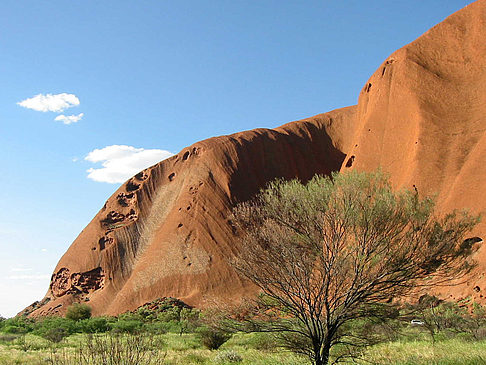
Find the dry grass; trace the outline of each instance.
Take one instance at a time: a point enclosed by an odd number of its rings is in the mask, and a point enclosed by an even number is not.
[[[258,335],[238,334],[216,351],[211,351],[203,348],[199,343],[195,335],[189,334],[181,336],[171,333],[157,336],[158,351],[164,356],[161,365],[231,364],[217,361],[221,352],[233,351],[241,356],[243,361],[236,363],[242,365],[299,365],[306,364],[305,359],[279,349],[259,350],[255,340]],[[434,345],[429,341],[425,340],[402,342],[398,341],[377,345],[369,349],[362,364],[411,365],[419,364],[449,365],[455,364],[464,365],[477,365],[486,364],[486,341],[470,342],[458,339],[451,339],[438,342]],[[86,335],[74,335],[59,344],[53,345],[41,338],[33,335],[26,335],[24,344],[20,341],[0,341],[0,365],[20,364],[31,365],[52,364],[51,360],[53,355],[69,360],[58,364],[77,364],[76,357],[80,344],[86,344]],[[107,335],[100,335],[101,338],[107,338]]]

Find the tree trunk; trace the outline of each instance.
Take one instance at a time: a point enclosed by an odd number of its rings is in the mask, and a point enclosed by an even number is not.
[[[326,365],[329,363],[330,357],[330,345],[328,344],[324,344],[319,350],[315,349],[314,364],[317,365]]]

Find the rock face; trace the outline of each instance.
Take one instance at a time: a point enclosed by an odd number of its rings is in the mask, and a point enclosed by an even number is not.
[[[417,188],[419,193],[427,195],[437,194],[437,207],[440,212],[467,208],[475,212],[486,211],[486,194],[482,186],[486,181],[486,170],[483,166],[486,146],[486,1],[480,0],[457,12],[413,42],[392,54],[371,77],[360,92],[355,126],[350,150],[341,170],[352,168],[369,171],[381,167],[390,174],[395,187]],[[464,285],[444,290],[442,294],[455,299],[470,297],[475,300],[484,302],[486,298],[486,246],[476,253],[480,268]],[[483,223],[476,228],[475,236],[486,238],[486,223],[483,218]]]
[[[208,306],[214,301],[232,301],[255,292],[255,288],[237,276],[227,262],[237,252],[230,212],[234,205],[249,198],[267,183],[277,177],[307,180],[314,175],[356,169],[369,171],[380,167],[391,174],[394,187],[418,188],[421,194],[438,194],[438,209],[468,208],[477,213],[486,207],[486,197],[481,184],[486,182],[486,169],[482,169],[482,158],[486,151],[486,0],[480,0],[454,14],[412,43],[395,52],[379,67],[360,93],[358,105],[287,124],[274,130],[259,129],[206,140],[184,149],[177,155],[139,173],[120,187],[73,243],[58,263],[45,298],[23,311],[34,316],[62,313],[73,301],[88,301],[95,314],[115,314],[129,310],[160,297],[176,297],[193,306]],[[486,294],[486,248],[475,253],[480,264],[468,282],[441,293],[456,299],[470,296],[477,301],[484,301]],[[476,237],[486,234],[486,223],[477,227]]]
[[[227,262],[239,250],[234,241],[234,228],[229,218],[233,205],[248,199],[269,181],[279,177],[308,180],[316,173],[325,174],[339,170],[346,155],[345,139],[351,132],[356,108],[350,107],[286,125],[274,130],[260,129],[206,140],[184,149],[177,155],[141,172],[129,180],[118,189],[86,228],[80,234],[59,262],[52,276],[50,288],[42,304],[37,303],[24,311],[35,316],[61,313],[74,301],[89,301],[94,314],[115,314],[129,310],[160,297],[176,297],[191,305],[200,306],[211,305],[212,301],[231,301],[254,292],[255,287],[240,279]]]

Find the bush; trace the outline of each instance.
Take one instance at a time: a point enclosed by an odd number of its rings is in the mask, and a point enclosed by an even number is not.
[[[158,365],[164,363],[165,352],[158,350],[163,344],[152,336],[135,335],[137,336],[126,335],[112,336],[113,335],[103,336],[96,336],[88,335],[84,343],[80,347],[76,356],[76,365],[83,365],[104,364],[115,365],[137,365],[141,364],[148,365]]]
[[[107,332],[110,328],[109,324],[107,319],[103,317],[95,317],[97,318],[92,318],[81,320],[78,323],[78,331],[85,333],[102,333]]]
[[[138,320],[118,320],[118,321],[111,324],[110,326],[113,332],[116,333],[128,333],[132,334],[140,332],[143,327],[143,322]]]
[[[143,321],[144,317],[138,313],[126,312],[117,316],[117,320],[120,321],[130,321],[134,320],[139,321]]]
[[[34,322],[33,320],[22,316],[11,318],[1,322],[3,326],[2,327],[2,332],[6,333],[15,334],[24,334],[32,331]]]
[[[20,350],[26,352],[32,349],[32,345],[31,343],[27,341],[25,334],[23,334],[16,339],[16,343]]]
[[[167,323],[161,322],[152,322],[154,323],[149,323],[144,325],[145,330],[149,333],[154,334],[164,334],[168,332],[169,332],[169,326]]]
[[[8,334],[4,335],[0,335],[0,342],[11,342],[17,339],[18,336],[17,335],[13,335]]]
[[[219,348],[232,337],[232,334],[224,331],[211,328],[202,328],[198,331],[198,335],[202,345],[211,350],[215,350]]]
[[[277,340],[274,335],[267,333],[254,333],[248,341],[248,346],[251,348],[262,351],[268,351],[273,350],[278,347]]]
[[[3,332],[7,333],[8,334],[24,334],[28,332],[29,332],[26,328],[13,325],[7,325],[3,328]]]
[[[225,351],[217,354],[214,360],[217,363],[235,363],[242,362],[243,358],[237,352],[233,351]]]
[[[73,304],[67,308],[66,317],[67,319],[71,319],[72,320],[77,321],[85,319],[89,319],[91,316],[91,311],[92,311],[91,307],[85,304],[75,303]]]
[[[63,328],[50,328],[43,336],[43,337],[51,342],[56,343],[58,343],[62,341],[65,337],[69,336],[68,332]]]
[[[77,332],[76,322],[72,320],[60,317],[44,317],[46,318],[36,320],[38,321],[33,324],[33,334],[44,337],[47,332],[52,329],[62,328],[69,335]]]
[[[180,315],[181,309],[177,307],[172,307],[170,308],[165,310],[157,315],[157,320],[164,322],[179,321],[180,319]]]

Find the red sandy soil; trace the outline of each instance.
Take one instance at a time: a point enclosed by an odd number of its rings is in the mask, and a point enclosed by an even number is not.
[[[486,151],[486,0],[479,0],[454,14],[415,41],[392,54],[371,77],[359,94],[358,105],[323,114],[274,129],[258,129],[201,141],[183,150],[175,156],[141,172],[120,187],[72,244],[55,268],[49,289],[44,299],[25,309],[23,313],[35,316],[62,313],[73,301],[85,301],[92,306],[95,315],[121,313],[161,297],[176,297],[193,306],[205,307],[217,302],[232,302],[255,292],[255,288],[236,274],[227,261],[238,252],[230,215],[232,206],[249,198],[274,178],[298,178],[305,182],[314,175],[353,169],[370,171],[380,167],[390,174],[395,188],[417,188],[421,195],[438,194],[438,212],[466,208],[479,213],[486,205],[486,194],[481,183],[486,183],[486,169],[481,168]],[[466,283],[441,292],[442,296],[456,300],[471,296],[475,301],[486,302],[486,248],[482,247],[474,254],[479,266]],[[486,237],[486,221],[478,226],[473,236]]]

